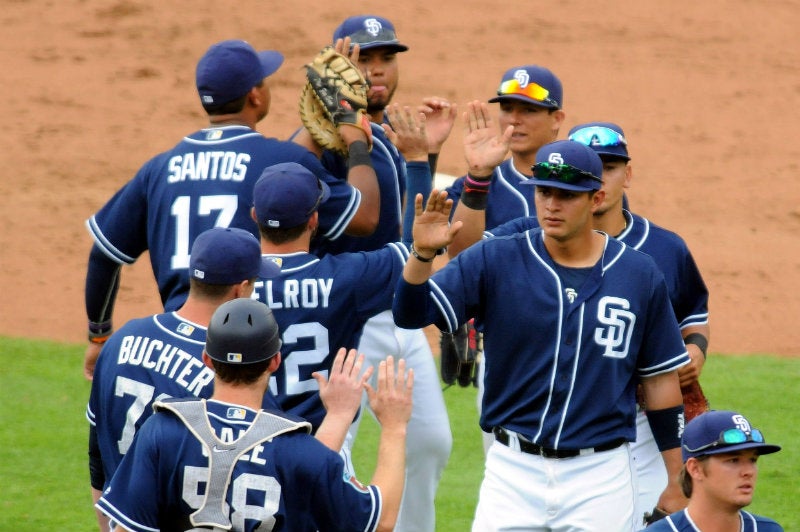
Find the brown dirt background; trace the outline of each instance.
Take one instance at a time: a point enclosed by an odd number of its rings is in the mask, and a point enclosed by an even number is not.
[[[764,352],[800,356],[800,286],[798,144],[800,85],[800,1],[708,0],[586,2],[575,0],[556,2],[458,0],[385,2],[252,1],[216,2],[205,0],[28,1],[5,0],[0,15],[1,96],[6,108],[0,184],[0,272],[2,287],[0,335],[84,342],[83,286],[90,239],[82,224],[149,158],[206,124],[194,87],[195,62],[211,43],[226,38],[244,38],[259,48],[275,48],[287,55],[285,65],[273,79],[273,110],[258,129],[266,135],[284,138],[299,124],[296,109],[303,64],[328,41],[336,25],[346,16],[371,11],[391,18],[410,51],[400,56],[401,84],[394,101],[415,104],[425,95],[442,95],[459,104],[492,96],[505,68],[532,62],[551,68],[564,81],[567,118],[562,139],[571,125],[588,120],[614,120],[625,127],[634,159],[635,180],[629,196],[635,211],[681,234],[688,242],[711,290],[712,351],[728,353]],[[125,269],[114,323],[160,310],[148,259]],[[440,171],[458,175],[463,171],[460,122],[442,152]]]

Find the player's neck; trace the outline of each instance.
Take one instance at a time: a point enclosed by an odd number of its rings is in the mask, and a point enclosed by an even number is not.
[[[734,508],[721,508],[719,501],[704,500],[701,496],[693,495],[687,508],[688,515],[698,528],[703,532],[739,532],[741,529],[741,518],[738,509]]]
[[[239,125],[251,128],[255,130],[257,122],[243,113],[233,113],[235,114],[219,115],[210,115],[209,118],[210,125],[213,127],[218,127]]]
[[[605,237],[591,229],[588,233],[577,235],[567,240],[560,240],[544,235],[544,241],[545,247],[553,261],[563,266],[575,268],[591,267],[595,265],[602,255],[605,243]]]
[[[310,248],[310,241],[311,233],[306,231],[301,237],[296,240],[279,244],[274,243],[262,240],[261,246],[262,254],[273,255],[279,255],[303,252],[309,252]]]
[[[527,176],[532,176],[532,167],[535,163],[536,151],[523,153],[520,152],[512,153],[512,164],[517,171]]]
[[[601,231],[613,237],[619,236],[627,227],[627,220],[621,208],[615,209],[610,209],[601,214],[595,213],[593,217],[593,223],[594,229]]]
[[[207,327],[213,314],[221,302],[216,302],[208,301],[196,298],[190,295],[184,304],[176,313],[180,318],[202,326]]]
[[[261,386],[261,380],[258,384],[238,385],[233,385],[223,382],[217,378],[214,382],[214,391],[211,399],[219,401],[243,406],[255,410],[261,409],[264,394],[266,391],[266,386]]]

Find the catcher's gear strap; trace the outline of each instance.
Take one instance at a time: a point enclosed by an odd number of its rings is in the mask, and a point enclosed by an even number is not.
[[[250,427],[236,441],[229,443],[222,442],[215,434],[208,420],[205,399],[189,399],[191,400],[157,401],[153,404],[154,411],[169,411],[177,416],[204,447],[209,460],[208,475],[206,486],[206,492],[202,506],[189,517],[194,527],[211,527],[222,530],[230,530],[232,525],[225,510],[225,497],[234,467],[241,456],[260,443],[272,439],[278,435],[303,429],[309,433],[311,426],[308,422],[295,422],[260,410]]]
[[[660,452],[680,447],[684,424],[684,404],[670,408],[655,410],[646,410],[649,425],[653,433],[654,439]]]

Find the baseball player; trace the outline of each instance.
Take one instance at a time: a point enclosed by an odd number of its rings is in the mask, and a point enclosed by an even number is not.
[[[592,122],[572,127],[568,139],[587,145],[597,153],[603,162],[603,188],[606,198],[593,215],[593,227],[614,237],[630,247],[650,255],[665,277],[672,307],[678,321],[691,362],[677,370],[683,390],[697,382],[705,361],[709,335],[708,290],[687,245],[681,237],[623,208],[624,191],[631,186],[633,175],[627,141],[620,125],[607,122]],[[640,405],[637,415],[637,436],[632,448],[637,471],[639,496],[635,513],[640,519],[656,505],[659,495],[667,484],[667,474],[648,423],[644,408]],[[533,216],[512,221],[485,233],[489,235],[502,236],[538,227],[538,221]]]
[[[425,211],[417,197],[412,249],[393,303],[394,320],[402,327],[418,327],[432,323],[449,332],[473,317],[484,332],[485,389],[479,425],[496,438],[488,453],[473,527],[475,531],[523,529],[528,530],[634,530],[635,491],[629,444],[636,436],[636,385],[641,380],[648,407],[648,416],[668,471],[675,476],[680,468],[679,438],[684,419],[677,369],[690,361],[671,307],[664,277],[651,258],[592,228],[592,214],[603,202],[606,193],[601,190],[602,161],[589,147],[570,141],[556,141],[539,148],[529,185],[535,185],[535,206],[541,228],[505,237],[484,240],[468,248],[432,276],[431,262],[437,250],[449,245],[462,223],[448,224],[452,203],[445,192],[432,194]],[[672,481],[661,496],[658,504],[674,511],[686,505],[677,483]]]
[[[758,473],[757,460],[762,455],[774,453],[780,450],[780,446],[766,443],[761,431],[753,427],[743,415],[730,411],[710,411],[701,414],[686,425],[681,446],[684,466],[680,473],[680,480],[683,493],[690,499],[687,508],[665,517],[646,528],[647,532],[693,532],[717,530],[734,530],[744,532],[783,532],[783,527],[771,519],[749,513],[742,509],[750,504],[754,495]]]
[[[396,371],[391,357],[380,366],[377,391],[364,382],[382,427],[380,446],[373,484],[365,486],[344,472],[341,457],[309,435],[309,423],[279,411],[260,409],[269,378],[281,363],[280,331],[269,309],[261,303],[245,297],[222,304],[212,316],[203,353],[203,363],[214,370],[214,392],[210,400],[176,400],[155,402],[156,413],[145,422],[97,506],[117,523],[116,531],[185,530],[198,527],[242,531],[271,530],[311,531],[320,530],[391,530],[394,525],[403,487],[405,428],[410,416],[413,375],[400,360]]]
[[[200,234],[193,243],[189,268],[191,273],[189,295],[180,310],[132,320],[115,332],[104,345],[96,367],[86,414],[90,427],[90,477],[95,503],[132,443],[134,435],[152,412],[152,402],[167,397],[210,397],[212,390],[213,372],[202,364],[201,355],[206,336],[206,327],[216,306],[231,299],[250,296],[257,277],[272,277],[280,271],[274,263],[262,262],[258,240],[247,230],[233,228],[213,228]],[[101,519],[99,527],[107,531],[108,527]]]
[[[112,332],[112,315],[122,265],[132,263],[147,249],[165,311],[180,308],[188,291],[189,250],[194,238],[204,230],[215,226],[244,228],[257,235],[257,229],[249,215],[253,184],[265,166],[286,161],[299,162],[329,184],[332,198],[320,213],[320,236],[333,241],[347,231],[356,234],[368,234],[375,229],[380,204],[375,174],[369,161],[365,132],[353,127],[342,127],[340,133],[351,147],[347,180],[337,179],[325,170],[315,155],[297,144],[264,137],[255,130],[257,123],[268,114],[271,101],[269,76],[281,66],[284,57],[276,51],[257,52],[245,41],[229,40],[212,45],[198,62],[196,73],[197,90],[210,122],[210,126],[186,137],[173,148],[149,160],[86,224],[95,242],[90,254],[85,289],[86,308],[89,321],[89,341],[85,362],[85,375],[90,378],[101,345]]]
[[[330,189],[312,173],[297,163],[282,163],[265,169],[254,187],[252,215],[260,230],[263,260],[280,265],[281,271],[277,277],[257,281],[253,296],[271,308],[283,336],[282,358],[284,362],[272,375],[270,386],[281,409],[308,420],[315,432],[325,414],[316,383],[312,376],[314,372],[327,373],[338,348],[356,348],[364,325],[370,317],[390,308],[395,286],[408,256],[407,248],[400,243],[391,243],[376,251],[319,256],[309,253],[310,241],[319,224],[319,211],[329,199]]]
[[[349,38],[352,45],[359,47],[358,63],[370,83],[367,99],[373,134],[372,164],[378,177],[381,197],[381,210],[377,230],[368,238],[343,236],[335,241],[312,242],[312,250],[319,254],[377,250],[400,239],[404,201],[409,193],[429,194],[437,156],[454,123],[457,109],[442,98],[427,98],[417,113],[390,104],[399,82],[399,55],[409,49],[399,41],[394,25],[386,18],[374,15],[360,15],[347,18],[335,30],[332,37],[333,42]],[[432,531],[435,527],[435,493],[452,448],[452,436],[436,367],[428,341],[422,330],[406,331],[395,327],[388,306],[385,311],[371,318],[364,328],[358,348],[373,365],[390,353],[402,359],[415,371],[414,414],[409,425],[407,486],[396,531]],[[346,168],[345,161],[328,151],[321,159],[334,175],[342,175]],[[358,428],[356,423],[350,435],[355,438]]]

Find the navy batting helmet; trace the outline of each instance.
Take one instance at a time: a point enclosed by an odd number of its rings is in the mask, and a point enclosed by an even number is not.
[[[213,315],[208,327],[205,351],[213,360],[231,364],[250,364],[268,360],[277,354],[281,347],[280,332],[276,321],[271,311],[264,303],[248,298],[238,298],[220,305]]]

